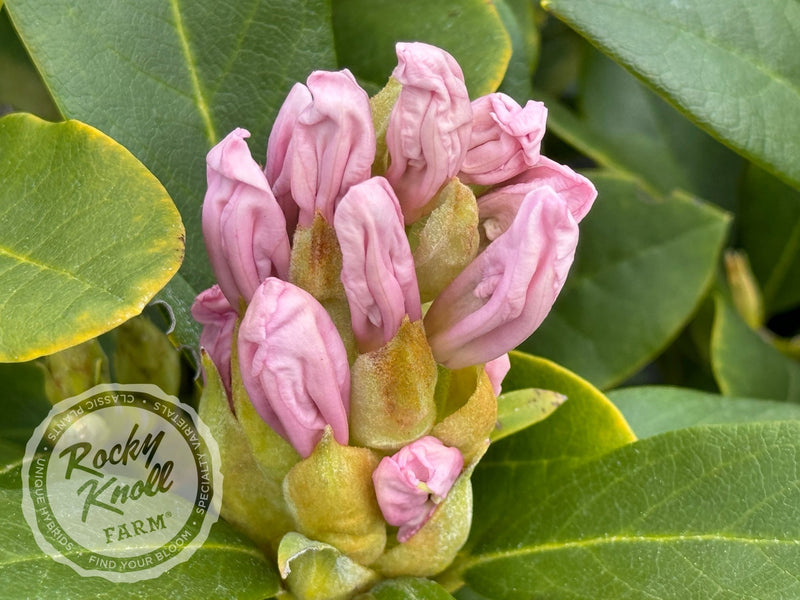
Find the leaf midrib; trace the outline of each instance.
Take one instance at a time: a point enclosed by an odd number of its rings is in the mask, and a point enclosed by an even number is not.
[[[79,277],[75,274],[35,260],[29,257],[18,254],[6,247],[0,245],[0,255],[7,256],[18,263],[22,263],[32,266],[41,271],[54,273],[62,277],[73,280],[80,283],[89,289],[102,292],[115,299],[120,303],[124,303],[125,299],[105,288],[99,286],[95,283],[91,282]]]
[[[176,32],[186,64],[192,87],[195,101],[200,116],[203,123],[206,136],[210,146],[216,144],[218,138],[211,117],[209,107],[202,90],[194,59],[183,23],[183,19],[180,10],[178,0],[170,0],[170,6],[175,23]]]
[[[776,545],[789,545],[800,546],[800,539],[765,538],[728,535],[716,533],[706,534],[666,534],[601,536],[589,538],[542,543],[518,548],[475,555],[466,560],[463,564],[463,573],[474,567],[497,560],[502,560],[564,550],[590,548],[621,543],[654,543],[659,544],[689,542],[719,542],[735,544]]]
[[[257,549],[240,546],[212,544],[204,543],[201,547],[197,549],[196,554],[214,551],[228,553],[235,553],[256,558],[266,565],[268,564],[264,556]],[[52,559],[48,556],[42,553],[38,553],[33,555],[23,556],[18,555],[12,560],[7,560],[0,563],[0,570],[15,565],[25,563],[33,563],[37,562],[50,563]],[[84,554],[80,552],[62,553],[67,558]],[[154,551],[161,547],[157,545],[148,547],[138,547],[143,550],[150,550]]]

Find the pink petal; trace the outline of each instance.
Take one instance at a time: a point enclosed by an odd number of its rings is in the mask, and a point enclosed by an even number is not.
[[[563,285],[572,262],[578,238],[578,227],[564,202],[551,188],[545,187],[532,191],[525,197],[511,226],[491,243],[434,301],[424,320],[429,342],[436,360],[450,368],[459,368],[492,360],[517,346],[537,328],[548,313]]]
[[[331,319],[322,306],[307,292],[287,282],[269,277],[256,291],[241,323],[238,338],[239,362],[243,382],[254,407],[269,425],[292,444],[302,456],[307,457],[321,438],[326,425],[330,425],[337,443],[346,445],[348,440],[349,370],[345,348]]]
[[[509,355],[506,353],[495,359],[486,362],[484,367],[493,389],[495,396],[500,396],[502,389],[502,382],[510,369],[510,362]]]
[[[420,529],[431,516],[437,505],[446,497],[463,468],[463,457],[456,448],[446,447],[436,437],[426,436],[404,447],[392,456],[383,458],[373,474],[373,481],[379,506],[387,523],[399,527],[398,539],[401,543],[406,541]]]
[[[406,224],[416,221],[424,212],[426,206],[444,183],[458,173],[467,151],[472,125],[472,112],[462,71],[455,59],[443,50],[423,43],[397,43],[396,48],[398,63],[392,75],[403,86],[390,116],[386,137],[390,160],[386,176],[399,198]]]
[[[267,170],[270,181],[275,181],[276,189],[285,205],[287,192],[299,208],[298,223],[305,227],[310,226],[317,210],[331,224],[336,204],[351,186],[369,178],[376,150],[376,141],[367,95],[347,69],[337,72],[316,71],[309,76],[306,87],[295,86],[285,104],[273,130],[268,148]]]
[[[535,165],[539,161],[541,140],[544,136],[547,110],[542,102],[528,101],[525,107],[521,107],[510,97],[501,93],[494,93],[477,99],[472,102],[473,124],[469,147],[459,177],[464,183],[486,185],[495,185],[506,181]]]
[[[381,177],[375,177],[352,187],[338,206],[334,220],[334,225],[342,252],[343,266],[341,276],[350,307],[352,327],[361,352],[367,352],[381,347],[396,335],[405,314],[413,321],[421,319],[420,297],[412,256],[403,225],[403,218],[398,201],[387,181]]]
[[[529,191],[534,187],[548,186],[554,190],[566,203],[575,221],[580,222],[590,210],[597,195],[596,189],[590,180],[574,171],[567,166],[558,163],[542,155],[536,165],[521,174],[508,183],[515,185],[529,184]]]
[[[290,140],[300,114],[312,104],[312,96],[307,87],[300,83],[296,83],[291,89],[280,109],[272,128],[268,142],[265,169],[265,174],[279,204],[284,211],[289,235],[293,233],[297,223],[299,208],[291,196],[291,188],[290,171],[284,167]]]
[[[233,333],[238,314],[230,305],[221,291],[218,285],[214,286],[198,294],[191,308],[191,313],[194,319],[203,326],[199,340],[201,348],[205,349],[218,371],[229,396],[231,388],[231,357]]]
[[[202,218],[203,231],[211,264],[221,289],[231,306],[238,307],[240,296],[247,302],[255,289],[262,280],[273,274],[284,276],[288,273],[289,255],[289,244],[283,215],[259,166],[253,161],[245,140],[250,135],[245,129],[236,129],[210,151],[207,158],[208,170],[208,189],[204,200]]]

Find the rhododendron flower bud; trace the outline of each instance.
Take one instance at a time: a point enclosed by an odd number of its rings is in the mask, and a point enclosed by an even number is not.
[[[391,457],[384,457],[373,473],[373,480],[379,507],[388,524],[399,527],[398,538],[399,542],[405,542],[421,528],[430,517],[435,508],[447,495],[462,469],[464,464],[463,458],[457,449],[444,446],[436,437],[426,436],[404,447]]]
[[[529,193],[522,202],[511,226],[491,243],[433,302],[424,320],[429,342],[437,361],[452,369],[492,360],[520,344],[538,327],[551,308],[562,287],[572,262],[578,238],[578,226],[564,202],[550,187],[544,187]]]
[[[495,396],[500,396],[502,389],[502,382],[510,369],[510,360],[509,355],[506,353],[495,359],[488,361],[485,365],[485,370],[491,384]]]
[[[243,383],[254,406],[260,415],[273,429],[290,442],[302,456],[307,457],[321,438],[326,425],[330,425],[337,443],[347,444],[350,382],[346,352],[335,326],[324,308],[307,292],[287,282],[268,277],[257,289],[241,323],[238,334],[238,359]]]
[[[390,158],[390,163],[385,175],[393,187],[400,201],[406,224],[412,223],[424,214],[426,207],[441,186],[459,172],[467,150],[472,126],[472,114],[469,98],[461,69],[453,57],[441,49],[422,43],[397,43],[396,48],[398,64],[391,75],[403,86],[389,118],[386,136],[386,143]]]
[[[414,263],[403,225],[403,218],[398,201],[392,189],[383,177],[375,177],[352,187],[341,201],[333,221],[342,254],[341,279],[349,302],[352,327],[361,353],[376,350],[393,338],[406,314],[413,322],[421,319],[421,308]]]
[[[545,132],[547,110],[542,102],[528,101],[524,107],[520,107],[511,97],[501,93],[494,93],[479,98],[472,102],[473,122],[469,146],[459,177],[466,184],[495,185],[508,180],[536,164],[540,156],[540,145]]]
[[[251,156],[245,140],[251,134],[243,129],[236,129],[208,152],[207,167],[208,188],[203,205],[202,226],[210,261],[220,287],[231,306],[238,308],[240,296],[247,302],[261,281],[273,274],[284,278],[288,273],[290,248],[283,214],[274,197],[263,173]]]
[[[233,334],[238,314],[230,305],[217,284],[210,288],[198,294],[191,308],[192,317],[203,326],[199,342],[201,347],[205,349],[218,371],[229,396],[231,389],[231,358]]]
[[[288,186],[294,201],[299,207],[298,224],[304,227],[310,226],[317,211],[331,224],[335,205],[351,186],[369,178],[376,149],[376,143],[368,97],[365,91],[359,87],[351,73],[347,69],[337,72],[315,71],[307,79],[307,90],[311,99],[299,89],[294,90],[287,101],[292,101],[282,113],[277,129],[270,138],[267,162],[268,176],[283,196]],[[280,157],[284,153],[282,164]]]

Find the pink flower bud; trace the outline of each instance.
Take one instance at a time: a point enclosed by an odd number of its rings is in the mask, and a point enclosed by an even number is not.
[[[290,250],[284,217],[260,168],[251,156],[245,140],[251,134],[243,129],[236,129],[212,149],[207,155],[207,171],[208,187],[203,205],[202,226],[210,261],[220,287],[231,306],[238,307],[240,297],[248,301],[261,281],[272,275],[288,276]]]
[[[308,457],[323,434],[326,425],[330,425],[337,443],[346,445],[348,441],[348,420],[350,382],[346,351],[333,322],[322,306],[307,292],[287,282],[269,277],[257,289],[241,323],[238,334],[238,360],[243,383],[252,403],[265,422],[291,443],[302,457]]]
[[[296,83],[291,89],[280,109],[273,125],[268,141],[265,168],[265,174],[278,203],[284,212],[290,237],[297,225],[299,208],[291,196],[291,183],[289,175],[289,169],[284,167],[290,141],[299,116],[304,110],[312,104],[312,96],[307,87],[300,83]]]
[[[472,125],[472,112],[466,87],[461,69],[453,57],[441,49],[422,43],[397,43],[396,48],[398,63],[392,76],[403,86],[391,114],[386,134],[386,142],[390,158],[386,177],[397,193],[407,225],[413,222],[423,215],[426,207],[442,185],[459,172],[468,147]]]
[[[462,470],[464,461],[458,449],[445,446],[436,437],[426,436],[409,444],[390,457],[384,457],[374,471],[372,476],[379,507],[388,524],[399,527],[398,539],[401,543],[406,541],[412,536],[428,521],[436,507],[447,495]]]
[[[229,395],[231,390],[231,356],[233,333],[238,314],[230,305],[217,284],[198,294],[191,308],[191,313],[194,319],[203,326],[200,337],[200,346],[205,349],[215,366]]]
[[[513,99],[503,93],[494,93],[479,98],[472,102],[473,120],[472,132],[467,153],[459,175],[462,182],[470,184],[495,185],[506,181],[535,165],[539,161],[541,140],[544,136],[547,110],[542,102],[528,101],[524,108],[519,106]]]
[[[437,361],[452,369],[489,361],[512,349],[527,338],[541,323],[551,308],[563,285],[572,262],[578,238],[578,226],[563,200],[549,187],[542,187],[529,193],[522,202],[511,226],[469,264],[434,301],[424,319],[428,340]]]
[[[591,181],[573,171],[568,167],[541,156],[537,164],[510,181],[508,185],[496,189],[478,198],[479,217],[484,236],[491,242],[509,227],[526,195],[534,190],[545,187],[551,188],[566,204],[575,221],[579,222],[589,211],[597,195],[597,191]]]
[[[337,72],[316,71],[309,76],[306,88],[295,86],[282,108],[270,138],[267,156],[267,171],[269,180],[273,181],[284,204],[287,189],[299,209],[298,224],[305,227],[311,226],[316,211],[320,211],[328,223],[332,223],[335,206],[351,186],[369,178],[376,150],[376,141],[367,94],[356,82],[347,69]]]
[[[342,253],[342,280],[350,308],[352,327],[361,353],[379,349],[394,337],[405,315],[413,321],[421,319],[421,305],[414,264],[403,224],[403,218],[398,201],[388,182],[383,177],[375,177],[350,188],[338,207],[334,219],[334,226]]]
[[[484,368],[493,389],[494,396],[499,396],[502,391],[502,382],[510,369],[510,360],[509,355],[506,353],[495,359],[486,362]]]

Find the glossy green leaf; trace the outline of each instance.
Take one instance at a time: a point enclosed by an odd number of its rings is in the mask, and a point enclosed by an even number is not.
[[[558,103],[548,102],[549,113],[548,126],[561,137],[602,165],[620,170],[639,179],[658,194],[668,194],[674,190],[680,189],[733,210],[736,195],[737,173],[742,169],[744,161],[690,122],[613,61],[596,51],[585,51],[578,85],[582,91],[578,98],[577,115]]]
[[[386,580],[378,584],[367,593],[359,597],[358,600],[447,600],[453,597],[438,584],[428,579],[408,577],[400,577],[395,579]]]
[[[489,93],[497,89],[504,76],[511,54],[511,42],[493,3],[480,0],[448,0],[433,2],[426,0],[333,0],[333,20],[337,53],[340,65],[351,69],[356,76],[383,87],[397,62],[394,46],[397,41],[423,41],[440,47],[451,53],[462,67],[471,98]],[[474,42],[480,38],[480,45]]]
[[[754,273],[761,285],[763,298],[768,312],[779,312],[793,307],[800,303],[800,191],[791,188],[762,170],[752,166],[746,173],[739,202],[739,243],[746,252]]]
[[[132,583],[116,584],[97,577],[83,577],[68,567],[56,562],[42,552],[36,543],[21,510],[22,497],[20,472],[22,447],[16,460],[12,460],[8,447],[0,440],[0,581],[4,582],[0,590],[0,599],[31,598],[51,598],[55,595],[61,600],[98,600],[170,598],[176,600],[202,598],[211,600],[235,598],[239,600],[261,600],[275,594],[279,588],[279,579],[276,570],[252,544],[221,521],[214,525],[207,541],[189,560],[176,566],[158,578]]]
[[[0,10],[0,74],[0,106],[7,105],[13,109],[19,111],[31,112],[49,120],[58,120],[59,114],[49,94],[14,31],[8,18],[6,11]]]
[[[505,521],[508,517],[507,505],[517,497],[524,497],[531,487],[537,487],[548,473],[564,472],[585,461],[633,441],[635,436],[616,407],[601,393],[581,378],[548,360],[517,352],[511,352],[511,369],[503,382],[505,392],[532,387],[556,391],[566,396],[568,400],[548,418],[518,433],[491,445],[487,453],[478,464],[472,478],[475,509],[468,547],[486,532],[499,530],[506,527]],[[524,486],[518,486],[514,476],[523,469],[528,476]]]
[[[701,425],[792,420],[800,420],[800,406],[789,403],[760,399],[728,397],[691,389],[668,386],[642,386],[614,390],[608,393],[608,397],[620,410],[639,438],[649,437],[668,431]]]
[[[715,300],[716,312],[712,334],[711,359],[714,375],[721,390],[725,395],[769,399],[793,402],[800,402],[800,365],[782,354],[758,333],[748,327],[734,309],[719,294]]]
[[[206,189],[204,160],[208,149],[237,126],[250,130],[253,153],[263,161],[270,125],[292,83],[305,79],[311,70],[335,67],[329,9],[326,0],[247,0],[233,4],[202,0],[144,0],[133,2],[98,0],[9,0],[5,6],[63,115],[90,123],[123,144],[162,181],[180,210],[187,228],[187,254],[182,274],[196,291],[212,285],[212,277],[203,246],[199,210]]]
[[[800,185],[800,121],[796,117],[800,109],[800,64],[797,60],[797,41],[800,37],[800,4],[793,0],[679,0],[670,3],[659,0],[611,0],[600,3],[590,0],[546,0],[545,6],[607,53],[633,71],[710,133],[736,150],[795,185]]]
[[[574,265],[553,310],[533,336],[521,345],[521,349],[547,357],[581,375],[599,387],[606,388],[632,374],[660,352],[677,334],[693,313],[711,280],[727,229],[728,217],[718,209],[681,194],[662,200],[651,198],[634,181],[605,173],[589,173],[600,194],[588,216],[581,223],[581,236]]]
[[[0,193],[0,329],[0,361],[22,361],[63,349],[99,335],[137,314],[178,269],[182,258],[184,232],[178,212],[163,187],[126,149],[93,128],[75,121],[52,124],[26,114],[12,114],[0,119],[0,172],[4,173]]]
[[[512,53],[502,82],[498,91],[508,94],[523,106],[527,100],[534,98],[532,86],[532,75],[539,56],[539,30],[535,23],[534,4],[526,0],[495,0],[495,6],[511,41]]]
[[[800,595],[800,579],[796,566],[800,560],[800,522],[795,515],[800,498],[796,469],[800,448],[800,422],[791,422],[703,427],[673,432],[631,444],[558,478],[550,478],[537,487],[530,485],[530,472],[521,465],[514,474],[520,492],[505,505],[506,525],[481,538],[462,567],[469,587],[493,599],[534,597],[577,600],[724,598],[793,598]]]
[[[491,433],[490,440],[494,442],[514,434],[550,416],[567,398],[562,394],[549,390],[533,389],[529,388],[507,392],[500,395],[497,399],[497,426]]]

